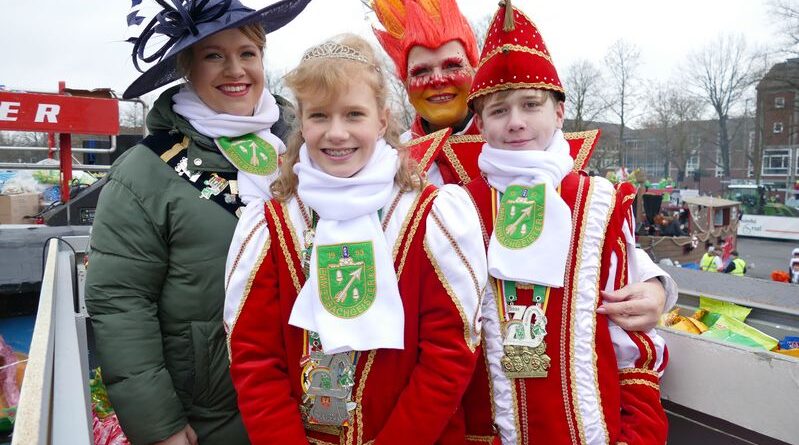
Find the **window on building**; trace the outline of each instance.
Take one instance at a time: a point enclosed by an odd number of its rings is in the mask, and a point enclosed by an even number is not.
[[[762,172],[763,175],[787,175],[790,161],[790,149],[764,149]]]
[[[774,122],[773,127],[773,133],[777,134],[778,133],[782,133],[783,129],[783,123],[781,122]]]
[[[720,148],[716,152],[716,159],[715,163],[714,176],[718,178],[720,178],[724,176],[723,159]]]
[[[785,98],[782,96],[776,96],[774,99],[774,107],[777,108],[784,108],[785,106]]]
[[[700,158],[698,153],[694,153],[687,159],[686,164],[685,171],[686,175],[692,175],[700,166]]]

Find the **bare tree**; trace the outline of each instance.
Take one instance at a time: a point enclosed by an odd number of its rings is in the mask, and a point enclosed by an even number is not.
[[[786,46],[786,51],[794,55],[799,54],[799,0],[771,0],[768,2],[770,15],[776,22],[780,31],[779,34],[783,39],[782,44]]]
[[[585,129],[586,122],[596,121],[604,114],[608,107],[608,102],[602,97],[603,79],[600,70],[590,61],[583,59],[573,63],[566,69],[563,84],[566,94],[566,117],[570,120],[569,131],[581,131]]]
[[[757,77],[753,56],[747,50],[746,41],[742,35],[721,36],[704,48],[690,55],[688,59],[689,63],[687,70],[694,88],[699,95],[714,109],[718,122],[718,144],[722,159],[722,166],[725,177],[730,175],[730,144],[731,138],[728,127],[728,122],[731,109],[737,105]]]
[[[610,95],[607,104],[609,109],[618,117],[619,129],[618,161],[620,166],[624,167],[626,162],[625,137],[625,127],[632,110],[637,78],[637,71],[640,66],[640,51],[637,46],[624,40],[617,40],[609,49],[604,59],[608,73]]]
[[[477,42],[478,47],[478,51],[482,51],[487,36],[488,30],[491,24],[492,15],[486,15],[476,21],[470,23],[471,27],[474,32]]]

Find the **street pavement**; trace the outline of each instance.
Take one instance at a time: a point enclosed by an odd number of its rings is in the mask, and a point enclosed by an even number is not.
[[[766,240],[758,238],[737,237],[737,249],[740,256],[747,264],[747,271],[746,276],[754,278],[761,278],[771,280],[770,275],[773,270],[783,270],[787,272],[791,253],[794,248],[799,248],[799,241]]]

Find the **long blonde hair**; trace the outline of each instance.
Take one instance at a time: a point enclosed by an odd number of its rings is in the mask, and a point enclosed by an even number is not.
[[[298,179],[292,168],[299,161],[299,151],[304,142],[301,132],[302,98],[307,97],[319,98],[323,103],[329,103],[349,88],[364,85],[372,88],[379,111],[387,108],[389,92],[384,69],[376,57],[375,52],[367,41],[355,34],[342,34],[328,40],[354,49],[369,62],[340,57],[330,58],[311,58],[304,60],[293,70],[284,77],[285,83],[295,96],[297,103],[297,118],[283,158],[278,179],[271,186],[272,194],[277,200],[286,201],[297,192]],[[403,192],[421,188],[422,181],[405,146],[399,142],[399,126],[390,114],[384,138],[387,143],[398,151],[400,165],[395,177],[395,182]]]

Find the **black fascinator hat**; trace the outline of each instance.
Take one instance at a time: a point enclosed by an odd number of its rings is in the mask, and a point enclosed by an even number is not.
[[[143,30],[140,36],[132,40],[134,46],[132,55],[134,66],[143,73],[126,89],[122,97],[126,99],[137,97],[158,88],[179,78],[176,61],[180,52],[201,40],[218,32],[251,24],[259,24],[269,33],[283,27],[296,17],[307,5],[311,0],[282,0],[256,11],[241,4],[239,0],[154,0],[163,8]],[[145,47],[150,38],[156,35],[167,39],[163,45],[149,54],[145,54]],[[148,63],[157,62],[145,71],[140,66],[141,62]]]

